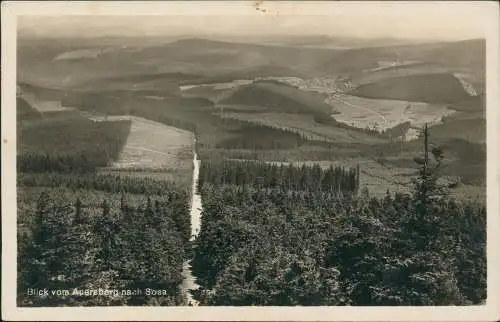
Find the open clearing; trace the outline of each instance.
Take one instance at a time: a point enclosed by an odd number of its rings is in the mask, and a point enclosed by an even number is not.
[[[349,125],[361,128],[372,128],[380,131],[390,128],[407,121],[410,121],[413,127],[423,127],[425,123],[432,125],[440,124],[443,118],[456,112],[441,104],[432,104],[394,100],[371,99],[339,94],[331,95],[331,102],[340,113],[332,116],[338,121]],[[407,136],[407,140],[416,138],[417,131],[411,129]]]
[[[118,160],[112,164],[112,168],[125,169],[137,168],[140,169],[191,169],[191,164],[185,159],[191,159],[192,155],[193,133],[178,128],[147,120],[142,118],[126,116],[122,117],[108,117],[107,121],[126,118],[132,121],[130,133],[123,149],[119,155]]]

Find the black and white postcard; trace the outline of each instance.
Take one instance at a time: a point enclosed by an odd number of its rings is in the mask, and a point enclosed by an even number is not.
[[[496,2],[286,1],[59,1],[23,2],[2,2],[2,319],[10,320],[163,320],[318,321],[323,320],[398,321],[403,320],[492,321],[500,318],[499,215],[499,7]]]

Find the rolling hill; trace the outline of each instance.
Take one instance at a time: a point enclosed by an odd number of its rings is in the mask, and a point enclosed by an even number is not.
[[[321,97],[312,93],[303,91],[288,85],[272,81],[258,81],[248,85],[242,86],[234,93],[226,99],[221,101],[222,104],[256,106],[261,106],[278,111],[299,114],[311,114],[319,116],[329,117],[334,112],[333,107],[325,103]]]
[[[379,67],[379,62],[396,60],[405,61],[424,62],[435,67],[460,70],[484,70],[485,60],[485,41],[480,39],[455,42],[446,42],[349,49],[338,49],[299,47],[284,44],[278,45],[245,43],[209,40],[197,38],[183,39],[169,42],[159,39],[155,41],[144,39],[142,44],[139,39],[132,42],[125,37],[121,42],[115,40],[111,43],[105,38],[79,42],[75,41],[67,42],[51,40],[46,42],[20,39],[18,66],[18,80],[55,88],[65,88],[105,78],[130,76],[130,81],[145,81],[149,76],[140,79],[141,75],[165,75],[165,79],[173,79],[167,74],[188,75],[186,79],[179,78],[175,80],[187,83],[194,80],[194,75],[202,75],[196,83],[202,83],[255,77],[280,76],[312,77],[359,73],[360,71]]]
[[[178,86],[179,78],[183,80],[182,76],[163,74],[147,74],[139,75],[123,76],[93,80],[71,87],[72,90],[77,91],[99,92],[112,91],[140,91],[154,93],[171,96],[180,96],[180,92]]]
[[[485,58],[486,42],[483,38],[453,42],[443,42],[407,45],[363,48],[339,51],[333,56],[318,64],[316,68],[316,72],[326,75],[337,74],[348,74],[358,72],[365,69],[369,69],[379,67],[379,61],[414,61],[438,64],[444,66],[451,66],[476,70],[485,70]]]
[[[402,100],[418,102],[451,104],[468,100],[470,97],[464,89],[460,82],[452,74],[444,73],[436,73],[432,74],[421,74],[397,77],[390,78],[362,85],[348,94],[369,98],[374,98]]]
[[[102,45],[95,41],[90,44],[84,42],[81,47],[52,41],[48,47],[35,41],[32,45],[28,40],[23,40],[19,48],[19,59],[18,80],[38,84],[50,87],[61,87],[72,86],[97,79],[142,74],[170,73],[199,74],[209,76],[231,73],[241,70],[250,69],[257,69],[255,73],[259,74],[258,70],[262,66],[288,67],[306,74],[318,59],[322,61],[334,55],[337,51],[328,49],[304,48],[237,43],[199,39],[184,39],[167,43],[128,46],[110,45],[106,43],[104,38]],[[38,51],[40,55],[34,55],[33,51]],[[268,69],[263,67],[260,73]]]
[[[264,65],[237,70],[233,72],[211,75],[201,77],[182,81],[179,82],[180,85],[194,85],[209,84],[230,82],[236,80],[250,80],[268,77],[292,77],[307,78],[308,76],[293,69],[281,66],[269,65]]]
[[[356,85],[363,85],[382,80],[389,78],[423,74],[438,73],[452,73],[451,69],[437,64],[422,62],[413,62],[392,66],[382,67],[362,71],[358,73],[354,73],[349,76],[351,82]]]

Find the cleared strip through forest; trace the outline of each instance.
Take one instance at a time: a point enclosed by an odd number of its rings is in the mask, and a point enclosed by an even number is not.
[[[196,138],[194,138],[193,147],[193,177],[191,207],[190,211],[191,221],[191,241],[194,241],[200,230],[201,224],[201,214],[202,208],[201,197],[197,189],[199,176],[200,164],[196,151]],[[190,291],[198,289],[199,285],[196,283],[196,279],[193,275],[190,261],[186,261],[183,266],[183,276],[184,280],[182,284],[183,291],[186,295],[186,300],[189,305],[198,306],[198,302],[193,297]]]
[[[133,131],[122,153],[121,160],[115,166],[128,168],[140,166],[157,168],[161,168],[165,165],[176,165],[183,167],[184,159],[179,158],[179,154],[188,146],[187,137],[188,131],[138,117],[123,115],[125,116],[93,117],[93,121],[102,121],[121,120],[125,119],[133,121]],[[191,219],[191,240],[192,242],[200,230],[201,204],[201,197],[197,191],[200,163],[196,151],[196,137],[192,143],[193,159],[193,172],[190,215]],[[185,294],[188,305],[198,306],[198,302],[193,299],[190,290],[194,290],[198,288],[195,277],[191,274],[191,266],[190,261],[185,261],[183,265],[183,270],[182,275],[184,279],[181,286],[181,291]],[[134,152],[135,151],[144,151],[146,154]]]

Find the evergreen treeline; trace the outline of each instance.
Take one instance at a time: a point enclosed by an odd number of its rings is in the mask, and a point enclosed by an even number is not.
[[[123,194],[119,208],[113,209],[105,199],[97,212],[83,204],[78,197],[73,204],[43,191],[36,204],[36,209],[27,231],[19,236],[18,253],[18,306],[93,306],[116,305],[182,305],[184,300],[179,287],[182,280],[182,267],[189,245],[190,232],[189,211],[185,199],[180,200],[178,194],[172,191],[164,191],[164,197],[161,201],[148,198],[144,203],[136,205],[129,204]],[[75,289],[82,291],[103,289],[118,290],[119,294],[96,296],[91,296],[74,293]],[[36,296],[28,294],[30,289],[68,290],[70,294],[61,294],[45,296]],[[148,295],[146,289],[160,290],[160,295]],[[122,290],[134,290],[141,289],[141,293],[132,294],[122,293]]]
[[[17,159],[17,165],[18,171],[27,172],[45,172],[49,171],[68,172],[80,172],[91,171],[98,167],[107,166],[111,160],[116,160],[124,145],[130,132],[131,121],[97,122],[78,117],[70,120],[45,122],[36,125],[22,128],[20,134],[20,139],[22,143]]]
[[[335,143],[325,137],[318,135],[311,135],[302,130],[289,127],[283,127],[260,121],[249,121],[227,117],[222,119],[222,122],[227,122],[239,128],[238,134],[246,134],[249,136],[234,138],[223,141],[216,146],[216,148],[237,149],[263,149],[267,150],[278,149],[290,149],[300,147],[306,143],[310,143],[316,145],[328,147],[335,145]],[[330,123],[323,122],[322,124],[333,124],[338,127],[349,128],[357,131],[366,132],[365,130],[355,128],[331,119]]]
[[[340,128],[344,128],[353,131],[361,132],[364,133],[379,137],[383,137],[383,134],[377,130],[369,127],[361,128],[353,126],[351,126],[348,124],[341,122],[337,121],[333,118],[329,116],[316,116],[318,115],[314,116],[314,121],[317,123],[327,125],[331,125]]]
[[[111,153],[105,148],[96,147],[93,151],[55,152],[47,153],[42,151],[38,152],[29,152],[18,155],[17,162],[18,171],[27,173],[32,172],[38,173],[51,172],[65,172],[69,173],[80,172],[85,172],[92,171],[99,167],[103,167],[108,165],[110,160],[115,159],[119,151],[112,151]],[[114,153],[114,157],[109,155]]]
[[[298,149],[290,150],[256,150],[234,149],[223,149],[225,148],[212,149],[205,145],[199,144],[197,150],[201,160],[218,158],[242,160],[285,162],[302,161],[313,161],[336,160],[340,157],[351,157],[353,158],[359,156],[360,152],[356,151],[345,151],[345,148],[352,148],[352,145],[348,146],[349,145],[344,146],[336,143],[335,144],[331,144],[329,148],[323,146],[312,149],[308,149],[307,151]],[[314,145],[314,142],[308,142],[308,144]],[[373,156],[374,152],[370,155]]]
[[[124,193],[154,195],[162,195],[167,191],[173,191],[172,193],[177,195],[176,199],[183,200],[188,200],[188,196],[187,192],[179,190],[177,185],[171,182],[157,179],[151,176],[137,176],[122,174],[84,173],[75,176],[54,172],[36,173],[23,173],[19,172],[17,177],[19,185],[29,187],[65,187],[75,190],[82,189],[103,191],[113,193]]]
[[[246,161],[212,160],[208,160],[201,163],[198,185],[200,189],[204,183],[210,183],[218,186],[230,184],[241,185],[246,185],[257,188],[277,188],[284,191],[317,191],[319,190],[347,194],[357,193],[359,186],[359,167],[348,169],[339,166],[335,167],[331,165],[328,169],[323,169],[317,164],[311,166],[304,164],[300,167],[293,166],[292,164],[286,165],[279,165],[262,162]]]
[[[222,118],[222,126],[226,131],[239,135],[218,142],[215,146],[216,148],[233,149],[269,150],[282,149],[289,149],[298,147],[304,144],[309,138],[288,128],[281,128],[270,126],[268,124],[252,122],[229,118]]]

